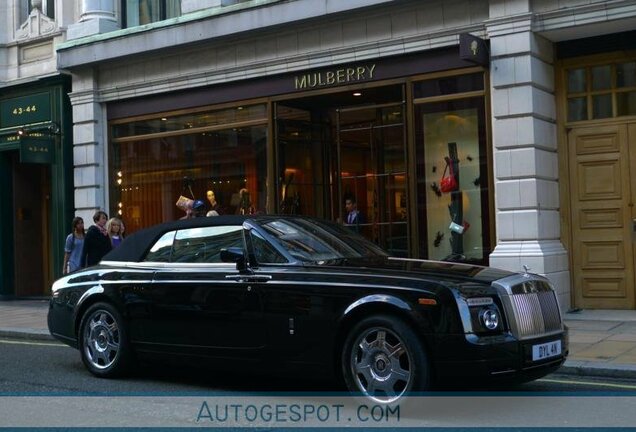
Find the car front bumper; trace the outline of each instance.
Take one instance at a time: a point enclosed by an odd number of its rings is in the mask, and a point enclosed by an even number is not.
[[[473,335],[458,335],[439,341],[433,352],[442,353],[433,359],[434,374],[441,382],[460,381],[471,379],[493,381],[514,381],[521,382],[539,378],[557,370],[565,361],[569,353],[568,328],[560,332],[524,340],[519,340],[510,334],[490,337],[480,337]],[[561,341],[561,353],[541,360],[533,360],[532,353],[533,347],[555,341]]]

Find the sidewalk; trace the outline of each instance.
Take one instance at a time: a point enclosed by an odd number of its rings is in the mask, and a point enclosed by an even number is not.
[[[636,379],[636,310],[584,310],[579,312],[565,313],[565,321],[570,330],[570,355],[558,373]],[[11,300],[9,301],[0,301],[0,338],[16,338],[36,340],[53,340],[48,331],[47,320],[48,300]]]

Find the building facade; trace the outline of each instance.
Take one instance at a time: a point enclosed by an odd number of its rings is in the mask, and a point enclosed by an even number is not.
[[[184,215],[175,204],[180,197],[203,199],[217,213],[281,212],[311,215],[348,223],[345,201],[354,198],[363,219],[352,227],[397,255],[483,264],[519,271],[524,266],[553,280],[563,307],[635,309],[634,195],[636,191],[636,173],[629,145],[636,135],[636,48],[632,32],[636,22],[636,4],[629,0],[453,0],[447,1],[329,0],[158,0],[81,0],[65,28],[64,40],[56,45],[58,70],[71,77],[73,210],[88,222],[96,208],[120,215],[129,231]]]
[[[46,0],[10,1],[0,3],[0,115],[0,250],[0,299],[29,296],[44,296],[50,293],[49,285],[61,273],[64,235],[70,230],[70,222],[74,209],[72,198],[73,188],[72,130],[71,107],[68,94],[71,90],[71,79],[58,71],[54,44],[65,41],[65,26],[73,22],[72,2]]]

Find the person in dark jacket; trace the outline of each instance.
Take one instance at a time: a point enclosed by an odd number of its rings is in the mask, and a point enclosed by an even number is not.
[[[111,241],[105,228],[108,217],[104,211],[98,210],[93,216],[94,225],[89,228],[85,236],[81,259],[82,266],[89,267],[97,264],[101,261],[102,257],[112,249]]]
[[[345,207],[347,214],[345,224],[347,226],[356,232],[360,232],[360,224],[364,223],[363,214],[357,209],[357,202],[354,196],[345,199]]]

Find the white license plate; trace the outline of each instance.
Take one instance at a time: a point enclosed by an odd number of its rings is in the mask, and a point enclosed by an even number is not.
[[[532,360],[535,361],[541,360],[561,355],[562,349],[561,340],[557,340],[555,341],[549,342],[541,344],[533,345],[532,350]]]

